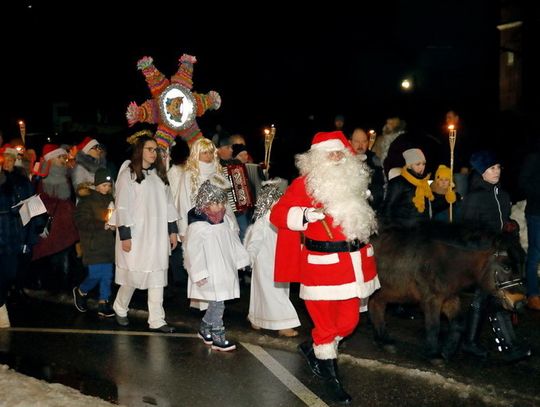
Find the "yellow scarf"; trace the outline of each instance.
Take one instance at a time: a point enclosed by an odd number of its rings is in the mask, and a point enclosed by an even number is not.
[[[428,182],[430,175],[428,174],[424,179],[419,179],[415,177],[409,173],[405,165],[401,170],[401,175],[410,183],[417,187],[416,188],[415,195],[412,200],[419,213],[423,213],[425,209],[425,198],[427,198],[431,201],[433,201],[434,197]]]

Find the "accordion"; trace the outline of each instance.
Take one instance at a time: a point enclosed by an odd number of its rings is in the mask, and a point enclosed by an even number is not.
[[[223,167],[223,174],[229,181],[231,185],[231,190],[228,192],[229,202],[233,211],[241,213],[246,211],[254,206],[254,200],[246,168],[244,164],[231,164]]]

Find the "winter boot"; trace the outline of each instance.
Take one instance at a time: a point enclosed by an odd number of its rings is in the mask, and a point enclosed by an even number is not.
[[[198,337],[201,338],[206,345],[212,345],[213,342],[212,339],[211,331],[212,325],[207,323],[203,320],[202,319],[198,333]]]
[[[462,342],[461,349],[464,353],[470,354],[483,359],[487,358],[488,352],[483,346],[478,343],[477,338],[480,328],[482,320],[482,313],[480,307],[473,306],[472,304],[468,312],[463,344]]]
[[[323,374],[320,367],[319,363],[320,361],[316,357],[314,353],[313,344],[311,341],[306,341],[297,346],[299,352],[304,358],[308,364],[309,367],[313,374],[320,378],[323,378]]]
[[[225,330],[223,326],[219,328],[212,328],[211,330],[212,344],[211,349],[219,351],[231,351],[236,349],[236,344],[230,341],[225,338]]]
[[[87,304],[87,294],[82,294],[78,287],[74,287],[72,291],[73,292],[74,304],[78,311],[83,312],[87,312],[88,309]]]
[[[106,302],[99,302],[98,305],[98,316],[100,317],[107,318],[114,317],[115,313],[113,309],[108,301],[104,301]]]
[[[507,311],[497,311],[494,315],[490,315],[489,319],[492,325],[492,328],[495,334],[495,341],[498,349],[504,361],[512,363],[523,359],[531,355],[531,349],[527,344],[517,342],[510,315]]]
[[[0,329],[3,328],[10,328],[10,322],[8,313],[6,305],[5,304],[0,307]]]
[[[338,373],[337,363],[337,359],[327,359],[323,360],[318,360],[322,372],[328,388],[333,396],[334,401],[343,404],[348,404],[352,401],[352,397],[344,390]]]

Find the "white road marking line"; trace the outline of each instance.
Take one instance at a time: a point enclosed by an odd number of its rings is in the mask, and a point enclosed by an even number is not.
[[[241,342],[241,345],[249,351],[254,356],[269,370],[292,392],[305,403],[308,407],[329,407],[326,403],[310,390],[285,368],[274,358],[261,347],[247,343]]]
[[[150,332],[136,331],[114,330],[99,330],[77,329],[40,328],[23,327],[13,327],[5,330],[12,332],[28,332],[45,333],[68,334],[86,334],[109,335],[136,336],[163,336],[168,337],[191,338],[197,338],[197,334],[179,333],[170,333]]]

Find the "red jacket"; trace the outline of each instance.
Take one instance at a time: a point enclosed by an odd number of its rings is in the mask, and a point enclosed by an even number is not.
[[[373,248],[369,243],[359,251],[355,252],[321,253],[309,250],[301,244],[301,231],[308,238],[320,241],[342,241],[347,240],[340,226],[335,226],[332,219],[328,214],[325,218],[333,236],[329,237],[321,221],[303,224],[303,213],[305,208],[322,206],[307,194],[304,176],[294,180],[283,196],[274,206],[271,212],[270,220],[278,229],[274,278],[276,282],[301,282],[300,296],[305,299],[320,300],[346,299],[355,297],[366,298],[380,286],[376,272]]]

